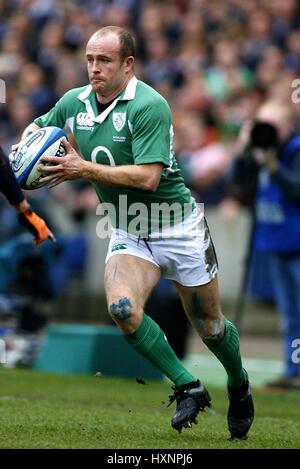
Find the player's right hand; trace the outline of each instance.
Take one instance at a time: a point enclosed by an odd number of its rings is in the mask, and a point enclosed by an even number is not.
[[[55,237],[47,225],[44,219],[40,217],[33,211],[30,208],[25,211],[18,213],[18,219],[19,223],[30,231],[34,236],[34,241],[33,239],[34,244],[38,245],[49,238],[50,240],[54,242],[56,241]]]

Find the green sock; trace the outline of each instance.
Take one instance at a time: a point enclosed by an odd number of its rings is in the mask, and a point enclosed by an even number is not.
[[[238,387],[245,383],[246,375],[242,365],[242,363],[239,346],[239,335],[236,326],[227,319],[225,319],[225,331],[223,339],[218,345],[213,345],[210,338],[204,339],[202,340],[223,365],[228,375],[228,385],[231,387]]]
[[[129,344],[139,353],[146,357],[149,360],[177,386],[180,386],[196,380],[197,379],[186,370],[167,341],[163,332],[156,322],[154,321],[148,316],[145,313],[143,319],[137,330],[132,334],[124,335]]]

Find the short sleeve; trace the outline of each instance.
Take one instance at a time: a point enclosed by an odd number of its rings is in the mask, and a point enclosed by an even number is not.
[[[170,140],[171,118],[171,113],[167,103],[162,100],[154,100],[149,103],[138,110],[134,118],[132,136],[132,152],[135,164],[158,163],[162,163],[166,167],[168,167],[170,163]]]

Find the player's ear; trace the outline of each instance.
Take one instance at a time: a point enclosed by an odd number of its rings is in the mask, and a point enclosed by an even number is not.
[[[126,70],[128,70],[128,71],[132,69],[133,65],[135,60],[133,56],[128,56],[128,58],[127,56],[125,60],[124,63],[125,61]]]

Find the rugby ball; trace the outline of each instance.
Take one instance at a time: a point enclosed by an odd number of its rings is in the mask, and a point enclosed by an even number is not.
[[[66,135],[64,131],[57,127],[49,126],[47,127],[41,128],[33,132],[21,141],[13,160],[12,164],[12,168],[15,174],[19,184],[23,189],[32,190],[45,186],[48,183],[41,183],[40,180],[44,175],[38,170],[39,165],[41,165],[40,158],[43,156],[64,156],[66,152],[61,139],[66,138]]]

